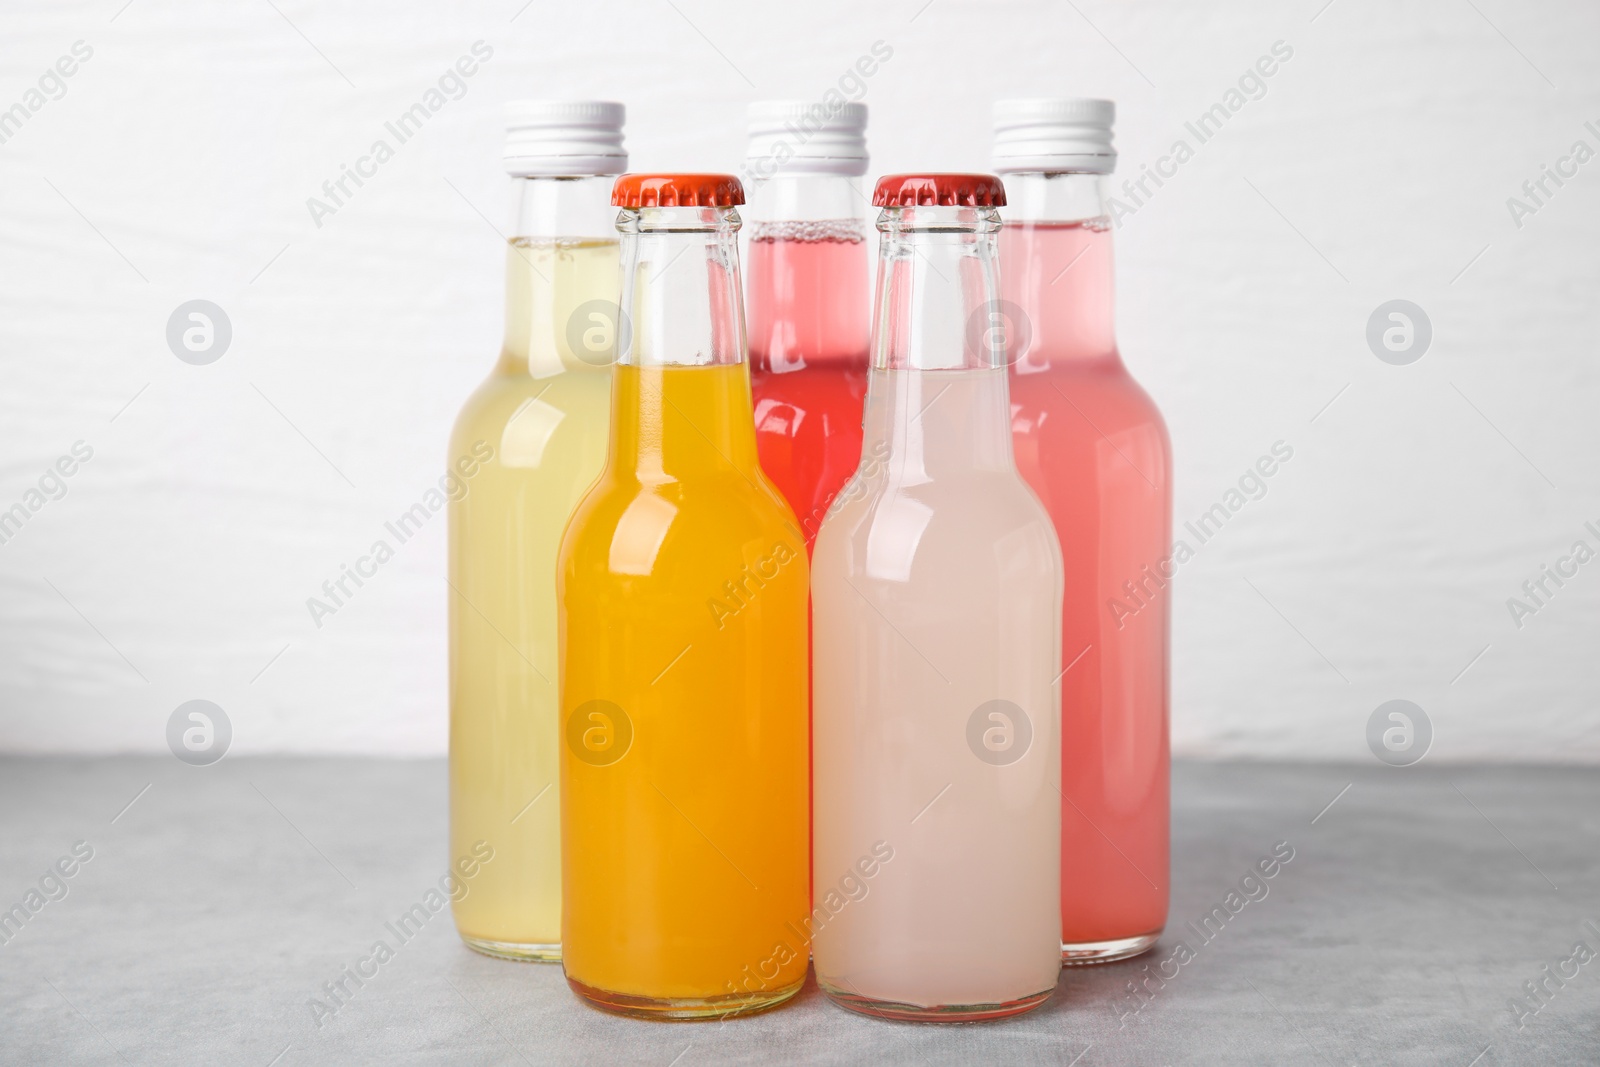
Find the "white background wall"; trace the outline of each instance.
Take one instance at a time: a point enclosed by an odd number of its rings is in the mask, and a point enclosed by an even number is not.
[[[9,507],[79,439],[94,456],[0,553],[0,750],[161,751],[171,709],[192,697],[217,701],[233,719],[235,751],[443,752],[446,739],[442,516],[319,630],[304,602],[437,478],[449,422],[498,351],[502,279],[502,223],[499,106],[520,95],[605,96],[627,102],[634,168],[734,169],[741,162],[745,103],[763,97],[819,98],[878,39],[894,53],[868,84],[874,171],[987,167],[989,101],[1006,95],[1106,95],[1118,100],[1122,177],[1155,159],[1280,39],[1294,57],[1119,230],[1120,331],[1127,361],[1167,414],[1178,464],[1177,520],[1195,518],[1280,438],[1295,456],[1179,575],[1174,630],[1174,743],[1181,753],[1366,759],[1366,719],[1380,701],[1403,696],[1426,708],[1437,732],[1431,759],[1600,759],[1599,562],[1590,564],[1519,630],[1505,599],[1600,521],[1595,335],[1600,162],[1589,163],[1518,229],[1505,200],[1600,124],[1600,8],[1581,2],[1322,0],[1223,3],[710,2],[396,4],[250,0],[227,4],[103,1],[9,6],[0,19],[0,108],[11,106],[79,39],[94,55],[0,152],[0,508]],[[480,38],[494,57],[339,213],[316,228],[305,203]],[[1432,349],[1411,367],[1381,364],[1363,341],[1368,314],[1393,297],[1418,302],[1433,321]],[[210,367],[181,364],[164,343],[168,314],[193,297],[218,302],[233,321],[232,348]]]

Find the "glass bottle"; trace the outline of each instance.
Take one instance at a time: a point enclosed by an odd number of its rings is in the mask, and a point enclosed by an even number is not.
[[[996,105],[996,166],[1003,176],[1009,201],[1000,237],[1002,292],[1010,312],[1012,429],[1018,467],[1049,511],[1063,549],[1068,595],[1062,615],[1063,709],[1062,918],[1064,963],[1090,963],[1124,958],[1152,948],[1166,923],[1169,895],[1169,585],[1173,574],[1171,452],[1161,413],[1123,365],[1114,335],[1112,234],[1102,187],[1116,160],[1110,143],[1114,104],[1097,100],[1003,101]]]
[[[808,553],[832,500],[856,470],[860,460],[870,327],[865,208],[868,199],[857,187],[869,164],[864,134],[868,113],[864,103],[756,102],[749,107],[750,140],[746,164],[750,184],[747,304],[757,447],[762,468],[784,496],[799,520]]]
[[[622,142],[623,105],[604,102],[525,101],[508,105],[507,169],[514,179],[512,221],[508,245],[505,341],[498,363],[459,414],[449,445],[450,867],[457,879],[451,907],[460,937],[477,951],[515,959],[549,961],[560,959],[561,888],[559,862],[556,567],[559,544],[567,519],[604,464],[609,412],[611,337],[591,316],[614,317],[619,275],[618,246],[608,199],[613,176],[627,168]]]
[[[902,1019],[979,1020],[1024,1012],[1050,996],[1060,972],[1059,623],[1063,591],[1060,553],[1048,516],[1013,464],[1003,340],[987,323],[997,296],[995,263],[1001,183],[983,174],[884,177],[878,185],[880,260],[862,466],[827,516],[814,548],[814,961],[819,985],[836,1003],[869,1014]]]
[[[750,184],[748,298],[751,371],[758,450],[763,468],[797,514],[809,550],[831,501],[857,468],[861,449],[861,420],[866,389],[869,330],[865,197],[856,186],[868,164],[864,135],[868,109],[860,103],[829,105],[773,101],[750,105],[750,147],[745,171],[755,179]]]
[[[793,514],[758,464],[746,353],[736,234],[743,194],[737,178],[717,175],[627,175],[617,182],[612,202],[621,208],[624,328],[615,375],[610,450],[604,471],[568,526],[561,558],[562,780],[565,972],[572,989],[598,1007],[648,1018],[695,1018],[752,1011],[780,1003],[799,991],[808,961],[789,929],[805,917],[808,824],[806,623],[809,574],[805,547]]]

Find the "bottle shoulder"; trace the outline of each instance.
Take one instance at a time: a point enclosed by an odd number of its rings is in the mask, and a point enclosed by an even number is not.
[[[802,608],[810,579],[806,542],[786,506],[759,485],[740,478],[651,483],[603,475],[576,509],[563,538],[560,570],[565,590],[608,591],[647,599],[635,603],[690,600],[697,604],[750,567],[762,565],[765,580],[776,581],[780,570],[796,605]]]
[[[752,371],[751,380],[753,409],[758,432],[798,437],[806,432],[826,432],[844,424],[859,424],[868,386],[868,371],[863,360],[859,366],[812,366],[780,373]]]
[[[1025,373],[1014,368],[1009,378],[1014,434],[1046,431],[1052,422],[1055,429],[1078,429],[1099,434],[1130,434],[1143,437],[1165,453],[1170,453],[1170,437],[1166,421],[1152,396],[1118,359],[1105,361],[1061,362],[1039,370]]]
[[[464,440],[491,435],[496,439],[513,423],[527,418],[530,405],[536,400],[545,416],[578,416],[590,422],[599,417],[602,427],[609,414],[610,376],[606,371],[563,372],[543,378],[535,378],[523,373],[511,373],[498,366],[470,393],[457,414],[451,433],[452,448]]]
[[[819,551],[824,537],[834,540],[867,540],[889,538],[915,549],[930,535],[946,542],[968,542],[977,547],[1038,531],[1054,536],[1049,516],[1023,477],[1017,471],[973,470],[915,484],[897,484],[885,481],[876,485],[848,484],[836,499],[818,535]]]
[[[1034,596],[1060,598],[1063,585],[1063,561],[1055,529],[1034,495],[1019,481],[975,498],[970,492],[941,501],[917,492],[887,493],[863,500],[830,515],[818,534],[812,553],[813,595],[839,588],[838,579],[847,579],[863,596],[881,582],[899,602],[923,602],[932,610],[945,610],[953,589],[960,589],[984,603],[997,598],[1015,604]]]
[[[630,473],[607,468],[591,488],[574,515],[571,532],[580,541],[593,545],[608,545],[621,531],[631,537],[634,528],[654,530],[662,535],[701,541],[736,542],[767,534],[799,538],[798,524],[781,495],[759,472],[729,470],[682,480],[645,481]]]

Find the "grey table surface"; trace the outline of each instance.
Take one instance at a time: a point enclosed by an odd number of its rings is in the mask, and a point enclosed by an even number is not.
[[[387,932],[384,924],[419,901],[445,870],[445,772],[441,761],[233,758],[199,769],[169,758],[0,759],[0,910],[42,887],[38,908],[0,948],[0,1060],[5,1063],[474,1064],[610,1063],[686,1067],[712,1063],[1288,1064],[1590,1064],[1600,1062],[1600,960],[1577,962],[1578,941],[1600,953],[1600,772],[1580,768],[1181,763],[1174,770],[1173,913],[1157,952],[1132,962],[1064,970],[1056,996],[1031,1014],[991,1024],[921,1025],[868,1020],[832,1006],[811,984],[786,1008],[722,1023],[654,1023],[613,1017],[577,1002],[557,967],[496,961],[465,949],[442,911],[337,1010],[319,1020],[309,1002]],[[1193,929],[1281,841],[1295,857],[1206,941]],[[1145,999],[1127,992],[1157,962],[1183,957]],[[93,856],[59,881],[45,875],[75,848]],[[1520,1015],[1508,1005],[1537,981],[1546,991]]]

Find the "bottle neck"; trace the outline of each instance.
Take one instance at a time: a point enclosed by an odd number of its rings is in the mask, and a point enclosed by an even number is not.
[[[745,363],[745,339],[737,238],[741,221],[735,208],[669,208],[624,209],[616,225],[622,236],[622,304],[626,320],[617,362],[632,366],[716,366]]]
[[[859,179],[827,175],[779,176],[756,183],[750,191],[749,292],[749,338],[752,367],[756,373],[784,373],[812,367],[865,368],[869,341],[866,223]]]
[[[1013,332],[1013,363],[1018,374],[1046,371],[1056,364],[1101,361],[1119,362],[1114,327],[1112,232],[1104,195],[1105,176],[1099,174],[1030,172],[1005,175],[1008,205],[1002,212],[1005,222],[1000,237],[1002,297],[1022,310],[1026,326]]]
[[[996,272],[998,216],[992,209],[917,207],[886,210],[882,221],[871,379],[865,430],[867,445],[886,452],[890,478],[900,485],[929,480],[944,470],[1014,470],[1005,356],[1005,324],[995,317],[999,306]]]
[[[609,198],[613,179],[607,175],[513,179],[507,262],[506,318],[501,371],[541,378],[567,371],[602,373],[614,357],[614,316],[593,315],[596,300],[614,302],[617,283],[618,245]]]
[[[848,220],[858,224],[864,234],[869,195],[862,190],[862,178],[819,174],[791,175],[780,174],[751,183],[747,190],[748,202],[743,213],[757,233],[768,223],[832,220]]]
[[[990,370],[1004,367],[1003,333],[993,329],[992,314],[998,306],[996,235],[1000,228],[999,215],[992,209],[918,206],[886,209],[878,226],[881,235],[872,364],[874,370]]]
[[[648,208],[623,211],[617,225],[621,234],[623,327],[614,388],[612,467],[634,472],[643,481],[677,480],[728,470],[753,471],[757,465],[753,412],[746,358],[737,237],[741,219],[733,208]]]

